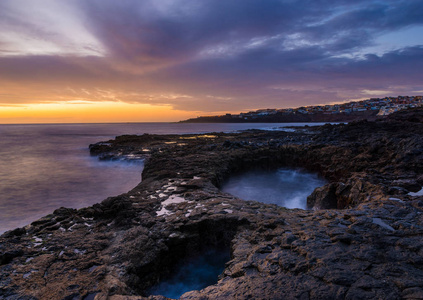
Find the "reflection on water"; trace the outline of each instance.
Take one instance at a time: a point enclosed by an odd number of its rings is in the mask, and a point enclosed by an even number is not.
[[[28,125],[0,125],[0,233],[18,227],[26,225],[62,206],[76,208],[88,206],[101,201],[110,196],[114,196],[126,192],[136,186],[140,182],[142,163],[134,164],[128,164],[116,162],[99,162],[97,158],[89,157],[88,144],[111,139],[118,135],[127,134],[175,134],[212,132],[242,130],[252,128],[277,130],[284,126],[300,125],[302,124],[273,124],[269,123],[259,124],[190,124],[158,123],[124,123],[122,124],[50,124]]]
[[[194,257],[188,258],[175,268],[176,269],[170,278],[166,278],[157,285],[151,288],[149,292],[150,295],[162,295],[174,299],[178,299],[183,294],[189,291],[202,289],[210,285],[217,283],[218,277],[223,271],[226,262],[230,260],[230,253],[225,251],[211,248],[206,252]]]
[[[251,171],[238,175],[232,176],[222,187],[222,191],[226,192],[245,200],[253,200],[265,203],[274,204],[288,208],[297,208],[306,209],[307,196],[311,194],[315,188],[323,185],[327,182],[316,174],[297,169],[282,168],[274,171]]]
[[[0,233],[18,227],[24,226],[60,207],[83,208],[99,202],[111,196],[115,196],[128,191],[133,188],[140,182],[143,165],[141,161],[136,163],[114,162],[102,162],[89,154],[88,144],[114,137],[100,135],[92,128],[74,125],[63,126],[57,125],[2,125],[0,129],[1,138],[0,143]]]

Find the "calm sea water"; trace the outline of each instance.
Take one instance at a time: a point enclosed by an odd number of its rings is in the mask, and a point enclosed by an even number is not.
[[[113,162],[101,162],[96,158],[89,155],[88,145],[113,138],[118,135],[127,134],[174,134],[216,132],[225,132],[255,128],[270,130],[276,130],[282,127],[295,125],[299,126],[307,124],[192,124],[167,123],[127,123],[123,124],[64,124],[32,125],[0,125],[0,233],[18,227],[24,226],[60,207],[82,208],[100,202],[106,198],[127,192],[140,182],[143,163]]]

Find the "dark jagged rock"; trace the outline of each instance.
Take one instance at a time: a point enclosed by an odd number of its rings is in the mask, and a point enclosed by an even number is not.
[[[172,272],[177,264],[192,255],[213,247],[231,252],[231,257],[217,283],[198,291],[187,292],[180,299],[421,299],[423,294],[423,196],[411,193],[421,189],[423,182],[423,110],[395,114],[386,120],[305,128],[290,132],[247,131],[242,133],[215,133],[204,135],[158,135],[124,136],[90,146],[91,153],[103,159],[146,159],[142,182],[137,187],[125,194],[109,198],[98,204],[78,210],[61,208],[23,228],[7,232],[0,237],[0,299],[166,299],[162,296],[148,296],[149,288]],[[310,210],[288,209],[273,205],[240,200],[217,189],[231,174],[253,168],[273,169],[281,166],[301,167],[321,173],[330,183],[318,188],[307,198]]]

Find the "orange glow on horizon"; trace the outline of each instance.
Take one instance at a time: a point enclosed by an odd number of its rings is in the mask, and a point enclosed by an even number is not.
[[[195,117],[198,112],[175,110],[169,105],[130,104],[121,102],[98,102],[75,101],[68,103],[30,104],[18,106],[0,106],[0,124],[46,123],[107,123],[130,122],[172,122]]]

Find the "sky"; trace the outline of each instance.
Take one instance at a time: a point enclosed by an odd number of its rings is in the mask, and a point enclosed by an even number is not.
[[[244,112],[264,108],[283,108],[343,102],[376,97],[423,94],[423,1],[417,0],[187,0],[0,0],[0,123],[136,122],[173,121],[204,115]]]

